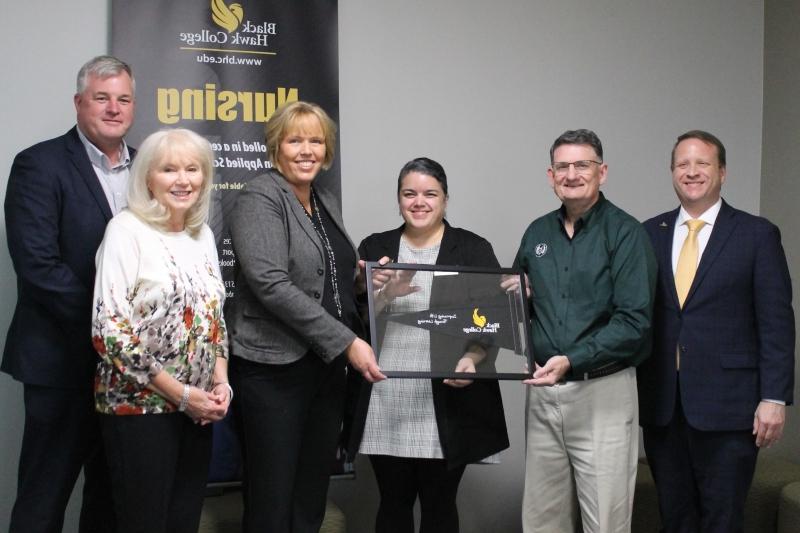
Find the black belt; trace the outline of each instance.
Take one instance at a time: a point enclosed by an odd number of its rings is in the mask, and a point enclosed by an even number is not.
[[[622,362],[612,362],[599,367],[584,373],[576,375],[569,375],[563,380],[568,382],[573,381],[583,381],[611,375],[628,368],[628,365]]]

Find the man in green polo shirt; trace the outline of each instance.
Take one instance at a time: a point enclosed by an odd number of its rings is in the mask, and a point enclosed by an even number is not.
[[[638,455],[638,405],[635,367],[649,355],[651,322],[657,266],[649,239],[639,222],[606,199],[599,189],[608,176],[601,143],[594,132],[584,129],[564,132],[551,146],[548,180],[563,206],[533,221],[523,236],[514,264],[529,276],[533,312],[531,322],[535,369],[528,383],[526,477],[523,505],[524,532],[573,531],[579,515],[573,502],[578,501],[584,532],[629,531]]]

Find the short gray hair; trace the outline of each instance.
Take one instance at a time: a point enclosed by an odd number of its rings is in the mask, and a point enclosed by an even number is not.
[[[93,75],[103,79],[119,75],[123,72],[128,74],[131,80],[131,86],[133,94],[135,94],[135,80],[130,66],[115,57],[106,55],[102,55],[93,58],[83,65],[79,71],[77,77],[76,90],[77,94],[81,94],[86,90],[89,76]]]
[[[163,129],[152,134],[143,141],[138,150],[131,169],[128,187],[128,209],[144,221],[161,229],[165,229],[170,215],[168,209],[153,198],[148,187],[148,176],[164,159],[174,154],[179,154],[197,161],[202,171],[203,179],[198,200],[186,213],[185,228],[193,236],[197,236],[208,217],[213,178],[213,151],[208,141],[193,131],[186,129]]]
[[[603,160],[603,149],[602,144],[598,136],[592,130],[584,129],[568,130],[561,134],[554,142],[550,149],[550,160],[552,165],[554,162],[554,153],[557,148],[563,145],[586,145],[592,148],[601,161]]]

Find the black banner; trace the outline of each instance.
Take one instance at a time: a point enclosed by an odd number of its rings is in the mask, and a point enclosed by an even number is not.
[[[287,102],[303,100],[318,103],[338,124],[338,17],[336,0],[295,1],[151,0],[112,0],[112,53],[132,66],[136,80],[136,118],[127,140],[134,147],[149,134],[165,127],[185,127],[203,135],[211,142],[215,153],[215,179],[210,224],[218,239],[221,267],[228,286],[228,297],[233,297],[235,260],[224,226],[225,216],[233,206],[236,194],[247,181],[269,167],[264,140],[264,126],[278,106]],[[317,178],[330,189],[340,191],[339,147],[332,167]]]
[[[166,127],[184,127],[201,134],[211,142],[215,155],[215,175],[209,224],[217,237],[222,271],[229,298],[234,297],[235,258],[225,227],[225,217],[234,204],[236,193],[251,179],[269,168],[264,139],[265,124],[280,105],[299,100],[317,102],[338,125],[338,16],[336,0],[293,1],[155,0],[112,0],[112,54],[131,65],[136,81],[136,117],[127,140],[134,147],[151,133]],[[240,460],[230,417],[215,425],[211,481],[237,480],[239,476]],[[331,190],[340,191],[339,145],[337,136],[337,156],[332,167],[316,178]],[[352,472],[352,466],[339,454],[334,469],[338,474]]]

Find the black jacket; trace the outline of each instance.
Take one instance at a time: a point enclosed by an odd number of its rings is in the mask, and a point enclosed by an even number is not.
[[[13,318],[7,334],[1,369],[23,383],[41,386],[90,389],[93,382],[98,356],[91,343],[92,300],[95,274],[95,255],[112,213],[101,185],[75,127],[64,135],[35,145],[19,153],[12,164],[5,200],[5,216],[9,251],[17,277],[18,296]],[[129,147],[130,158],[134,157],[135,151]]]
[[[496,380],[476,380],[469,386],[462,388],[454,388],[444,384],[441,379],[433,379],[432,383],[434,406],[440,440],[445,458],[451,467],[477,461],[507,448],[509,444],[499,385]],[[500,267],[489,242],[472,232],[451,226],[445,222],[445,228],[436,265],[488,267]],[[355,373],[351,372],[349,396],[349,422],[346,433],[348,451],[353,457],[358,450],[363,433],[372,386]],[[371,235],[363,240],[359,248],[359,256],[366,261],[375,261],[384,256],[397,258],[403,227],[396,229]],[[431,336],[431,350],[436,352],[436,336]],[[435,284],[431,296],[432,301],[437,296]]]

